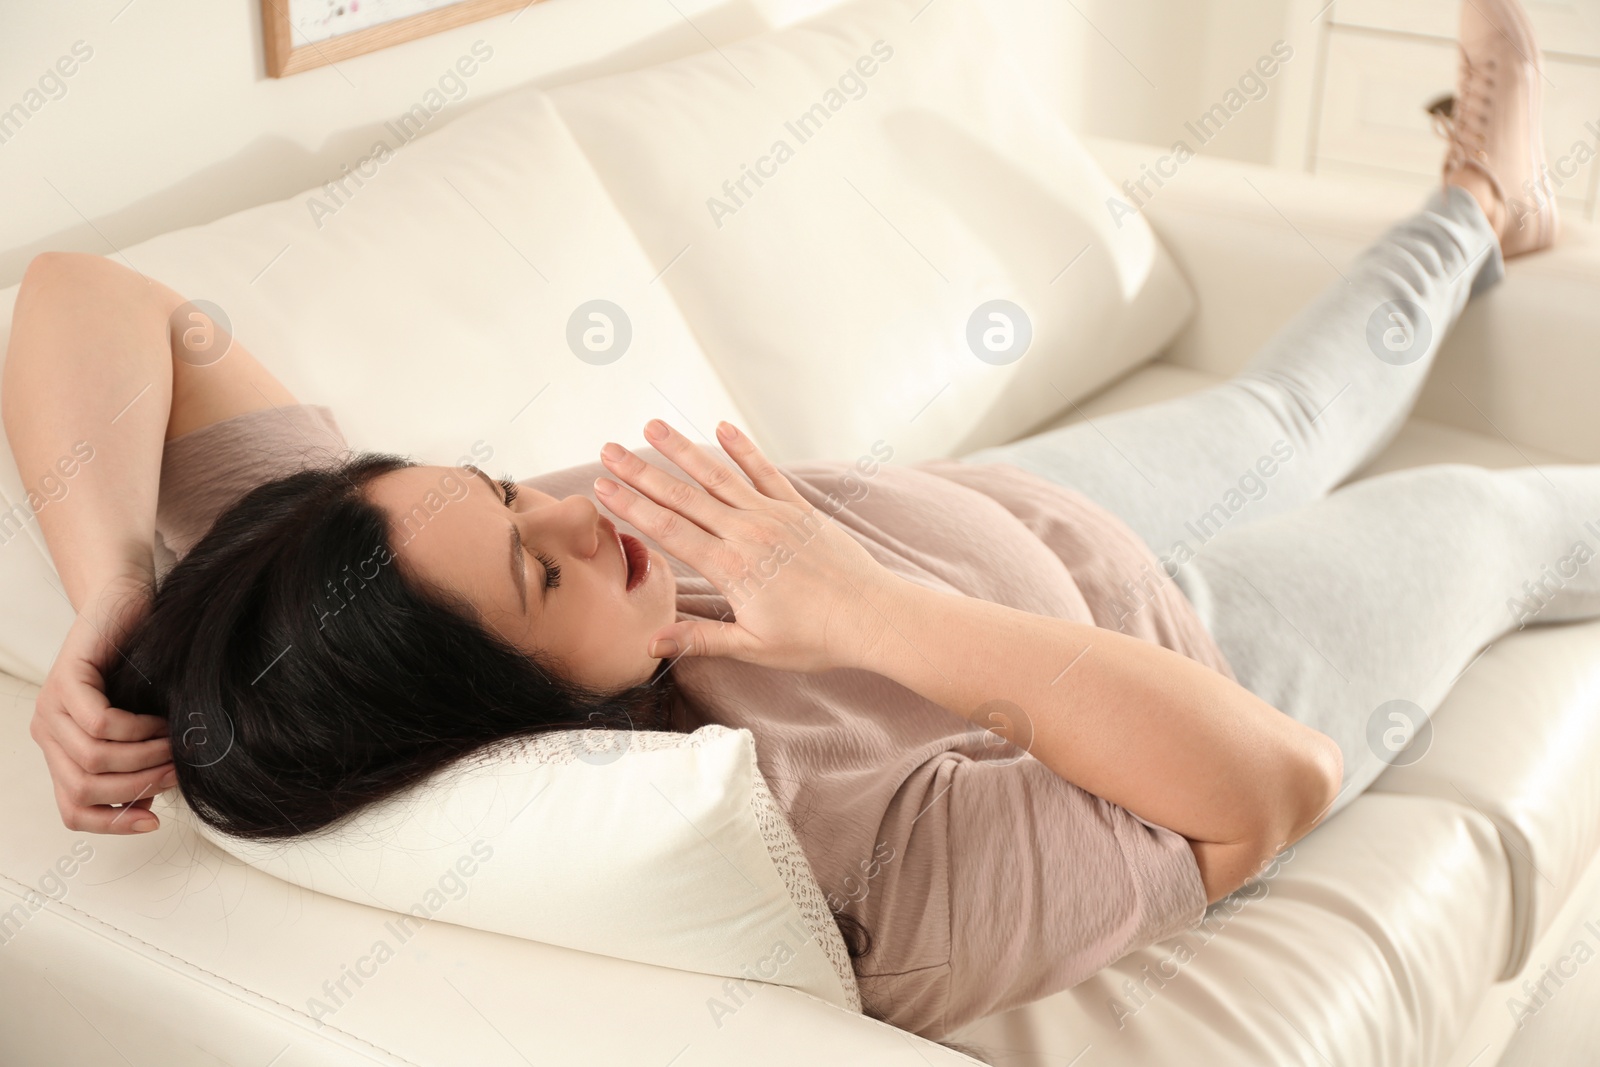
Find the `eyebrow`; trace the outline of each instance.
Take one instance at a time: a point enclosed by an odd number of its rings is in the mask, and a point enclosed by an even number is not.
[[[510,564],[514,580],[518,590],[522,610],[525,614],[527,610],[526,581],[522,561],[524,553],[524,547],[516,524],[512,522],[509,526],[509,533]],[[489,486],[503,506],[505,502],[504,494],[487,474],[480,469],[473,468],[475,474],[484,480]]]

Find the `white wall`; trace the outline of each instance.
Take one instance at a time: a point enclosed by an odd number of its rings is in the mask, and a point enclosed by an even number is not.
[[[548,85],[665,60],[786,23],[833,3],[828,0],[557,0],[277,81],[264,75],[258,0],[73,0],[4,0],[0,5],[0,113],[20,102],[44,103],[0,144],[0,288],[15,283],[33,254],[52,248],[106,253],[174,228],[199,223],[320,185],[367,154],[386,122],[412,106],[480,39],[494,52],[431,123],[440,124],[480,102],[528,81]],[[1020,62],[1039,90],[1076,130],[1168,145],[1183,134],[1182,122],[1210,105],[1280,33],[1285,0],[985,0],[1013,41]],[[1273,95],[1243,112],[1205,151],[1264,161],[1270,159]],[[41,79],[81,41],[75,72],[35,97]]]

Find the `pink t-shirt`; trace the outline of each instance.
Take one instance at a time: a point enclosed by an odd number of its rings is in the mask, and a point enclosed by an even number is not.
[[[721,659],[682,659],[674,667],[681,695],[674,722],[687,730],[709,722],[752,731],[762,772],[791,823],[830,906],[859,918],[873,935],[873,950],[854,962],[867,1007],[899,1027],[931,1037],[1074,985],[1128,952],[1198,923],[1207,905],[1197,863],[1185,839],[1067,782],[1022,750],[878,675],[849,669],[803,676]],[[1081,495],[1013,467],[938,460],[908,465],[807,461],[782,468],[803,496],[828,512],[884,566],[911,581],[1051,616],[1093,623],[1162,644],[1233,677],[1222,654],[1148,548],[1123,522]],[[317,404],[249,412],[168,441],[163,459],[157,525],[166,546],[181,558],[224,509],[251,487],[308,465],[331,463],[349,451],[330,410]],[[723,618],[729,606],[705,579],[674,559],[680,617]],[[592,481],[605,470],[597,463],[521,480],[555,496],[592,495]]]

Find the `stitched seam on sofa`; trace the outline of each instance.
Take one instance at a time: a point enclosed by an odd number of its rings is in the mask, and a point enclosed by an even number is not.
[[[71,912],[81,920],[77,926],[114,944],[121,940],[135,942],[150,951],[146,958],[194,981],[196,973],[212,978],[219,985],[212,987],[237,998],[241,1003],[260,1011],[263,1005],[251,1001],[261,1001],[280,1008],[308,1024],[303,1027],[308,1033],[319,1034],[329,1031],[391,1057],[396,1062],[416,1067],[422,1066],[387,1048],[328,1023],[314,1019],[303,1010],[251,989],[187,960],[77,908],[63,900],[51,901],[53,908],[62,918],[71,918],[65,912]],[[6,874],[0,874],[0,888],[24,899],[27,892],[38,892]]]
[[[1514,816],[1488,812],[1456,785],[1457,792],[1493,826],[1505,857],[1509,881],[1510,925],[1506,956],[1496,980],[1506,981],[1518,974],[1526,965],[1539,935],[1540,902],[1534,876],[1544,879],[1556,890],[1555,884],[1532,861],[1533,845]],[[1552,915],[1559,912],[1567,897],[1548,910]]]

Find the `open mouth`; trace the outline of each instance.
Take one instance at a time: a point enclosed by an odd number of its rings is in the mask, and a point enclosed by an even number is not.
[[[631,592],[648,579],[651,569],[651,561],[648,548],[636,538],[628,534],[617,531],[617,536],[626,567],[625,591]]]

